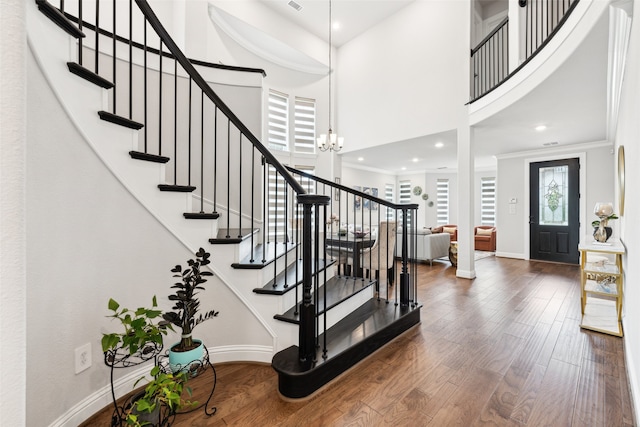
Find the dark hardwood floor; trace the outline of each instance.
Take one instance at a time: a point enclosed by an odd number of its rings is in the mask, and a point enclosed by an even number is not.
[[[419,298],[424,305],[421,323],[346,373],[314,396],[302,402],[287,402],[278,397],[276,374],[269,365],[238,363],[217,365],[217,385],[212,402],[218,413],[208,418],[201,410],[177,416],[174,426],[433,426],[595,426],[618,427],[635,425],[624,361],[623,339],[580,329],[579,268],[572,266],[490,257],[475,262],[478,278],[472,281],[457,278],[449,262],[436,262],[419,266]],[[211,375],[204,375],[191,381],[197,400],[210,389]],[[107,408],[82,425],[108,426],[112,408]]]

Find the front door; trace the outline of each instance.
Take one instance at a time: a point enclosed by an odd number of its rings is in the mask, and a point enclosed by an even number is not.
[[[579,256],[578,247],[579,235],[579,158],[530,163],[530,259],[574,264],[578,264]]]

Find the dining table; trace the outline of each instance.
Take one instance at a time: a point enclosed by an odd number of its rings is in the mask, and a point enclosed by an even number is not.
[[[352,233],[342,234],[334,233],[329,235],[325,240],[326,247],[335,250],[343,249],[348,252],[353,260],[352,271],[352,276],[357,277],[363,277],[363,271],[360,262],[360,256],[363,250],[374,245],[375,239],[369,234],[362,236],[357,236]]]

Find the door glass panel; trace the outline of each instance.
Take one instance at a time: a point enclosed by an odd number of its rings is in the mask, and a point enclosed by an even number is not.
[[[569,217],[568,212],[568,183],[568,166],[564,165],[539,169],[539,225],[567,226]]]

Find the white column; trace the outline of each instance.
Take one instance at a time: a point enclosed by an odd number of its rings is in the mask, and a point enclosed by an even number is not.
[[[521,11],[525,10],[519,6],[519,0],[509,0],[509,7],[508,11],[509,25],[508,38],[509,36],[509,66],[508,68],[510,73],[514,71],[520,64],[521,46]]]
[[[26,9],[24,0],[1,0],[0,5],[0,72],[0,297],[0,363],[0,376],[4,394],[0,402],[0,426],[26,426],[26,334],[26,224],[25,205],[26,169],[25,165],[26,147]]]
[[[468,106],[462,106],[460,110],[457,133],[458,179],[458,219],[457,223],[458,229],[458,263],[456,273],[457,277],[472,279],[476,277],[474,255],[474,209],[475,205],[474,194],[474,181],[475,177],[473,131],[469,124]]]

